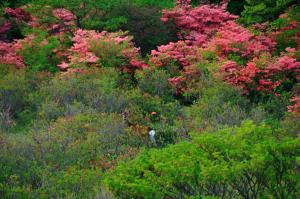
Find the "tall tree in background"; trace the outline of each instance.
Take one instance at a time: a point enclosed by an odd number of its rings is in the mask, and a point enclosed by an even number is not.
[[[246,4],[244,8],[244,11],[242,12],[240,21],[245,24],[250,25],[256,23],[260,23],[265,21],[274,20],[292,4],[294,3],[298,3],[298,1],[296,0],[246,0]]]

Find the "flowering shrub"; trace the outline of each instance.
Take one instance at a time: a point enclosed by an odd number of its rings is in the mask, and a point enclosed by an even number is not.
[[[57,36],[52,36],[48,34],[48,32],[38,29],[32,29],[32,32],[23,39],[16,40],[14,45],[17,50],[18,55],[22,56],[27,69],[31,71],[40,71],[44,70],[52,72],[58,71],[57,66],[61,58],[60,51],[65,49],[62,43]]]
[[[122,32],[110,33],[104,31],[99,33],[95,31],[87,31],[80,29],[76,31],[74,36],[72,40],[74,45],[70,49],[69,55],[67,58],[68,63],[62,62],[58,67],[63,70],[69,68],[70,66],[74,66],[91,65],[109,67],[120,67],[121,71],[127,73],[133,73],[137,69],[141,69],[147,67],[145,63],[139,59],[139,49],[135,47],[132,42],[132,37],[127,36],[126,32]]]
[[[200,76],[200,70],[196,67],[195,63],[201,60],[201,57],[197,47],[189,45],[183,41],[179,41],[175,43],[172,42],[167,45],[158,46],[158,50],[153,50],[151,53],[151,57],[149,61],[152,64],[157,67],[161,67],[166,69],[171,74],[171,78],[169,78],[169,82],[177,88],[177,94],[188,88],[185,85],[188,80],[192,80]]]
[[[54,33],[60,33],[66,32],[71,29],[70,28],[70,27],[75,26],[75,22],[76,16],[70,11],[66,9],[62,8],[57,8],[52,11],[53,16],[59,20],[59,22],[54,24],[51,24],[50,29],[51,32]]]
[[[73,21],[76,19],[75,15],[70,11],[66,9],[62,8],[57,8],[59,9],[54,9],[52,12],[55,17],[65,22],[66,23]]]
[[[282,92],[281,86],[285,87],[287,83],[292,85],[300,81],[300,63],[294,58],[288,55],[283,55],[273,60],[269,56],[266,60],[254,59],[245,66],[239,66],[236,62],[228,61],[221,67],[221,71],[224,75],[224,80],[229,83],[242,89],[246,95],[253,91],[268,93],[279,94]]]
[[[180,73],[172,78],[169,79],[170,83],[176,86],[178,92],[182,92],[184,85],[188,80],[195,81],[195,78],[199,77],[199,71],[195,65],[200,61],[201,57],[198,52],[203,48],[216,53],[221,58],[225,58],[236,57],[241,60],[250,60],[265,53],[270,53],[274,48],[276,43],[269,38],[263,35],[256,36],[246,29],[239,25],[235,22],[236,16],[232,15],[225,11],[226,1],[222,6],[208,5],[204,5],[192,8],[189,0],[177,1],[177,6],[171,10],[164,10],[162,20],[167,21],[172,19],[176,25],[180,30],[179,37],[186,41],[181,41],[164,46],[160,46],[157,51],[152,51],[150,62],[157,66],[162,66],[167,67],[173,60],[179,65]],[[243,77],[238,80],[231,80],[227,75],[226,79],[230,82],[236,84],[240,81],[245,81],[249,84],[249,79],[244,78],[253,73],[248,70],[242,71]],[[233,70],[232,66],[233,62],[230,62],[222,68],[225,70]],[[251,65],[246,68],[253,68]]]
[[[15,18],[18,22],[22,22],[22,21],[26,22],[30,22],[32,19],[31,15],[22,9],[20,8],[12,9],[14,8],[5,8],[5,14],[6,14],[11,17]]]
[[[179,38],[184,39],[191,41],[195,44],[200,45],[200,46],[206,43],[210,37],[214,35],[217,30],[222,27],[225,22],[232,21],[237,18],[237,17],[226,12],[224,8],[220,6],[206,5],[199,6],[194,8],[192,8],[190,4],[190,0],[178,0],[177,5],[174,9],[168,10],[163,11],[162,21],[166,21],[173,20],[177,27],[180,29]]]
[[[4,21],[0,27],[0,34],[6,33],[11,27],[11,23],[7,21]]]
[[[1,42],[0,40],[0,64],[4,64],[13,65],[17,67],[18,68],[22,68],[25,66],[23,60],[21,56],[17,55],[16,48],[17,50],[17,46],[16,43],[11,43]]]
[[[20,8],[12,9],[14,8],[5,8],[2,16],[2,13],[0,13],[0,40],[3,41],[11,41],[14,39],[18,38],[22,38],[21,28],[24,24],[29,25],[33,20],[32,16],[28,13],[22,9]]]
[[[295,113],[300,113],[300,96],[297,96],[292,98],[291,97],[290,102],[294,105],[288,106],[288,112]]]
[[[269,38],[265,36],[261,35],[262,36],[257,36],[253,35],[250,31],[234,22],[228,22],[221,27],[218,31],[215,37],[210,41],[208,45],[210,49],[218,52],[219,56],[223,57],[223,58],[227,56],[232,53],[238,54],[242,57],[247,58],[253,58],[259,55],[264,52],[271,52],[274,48],[276,43]]]

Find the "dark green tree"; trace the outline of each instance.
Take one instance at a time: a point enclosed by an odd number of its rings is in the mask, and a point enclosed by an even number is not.
[[[246,4],[244,8],[244,10],[241,14],[240,22],[241,22],[246,25],[250,25],[252,24],[259,23],[267,21],[273,21],[291,5],[299,2],[296,0],[246,0]]]

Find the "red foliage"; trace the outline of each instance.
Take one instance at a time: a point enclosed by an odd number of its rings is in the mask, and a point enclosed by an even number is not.
[[[0,64],[14,65],[18,68],[22,68],[25,67],[24,62],[23,64],[23,59],[18,55],[17,55],[16,51],[16,47],[13,45],[16,43],[11,43],[1,42],[0,40]]]

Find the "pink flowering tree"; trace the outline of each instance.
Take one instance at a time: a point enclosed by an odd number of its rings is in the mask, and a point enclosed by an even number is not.
[[[262,93],[279,95],[281,92],[290,90],[296,83],[300,82],[300,62],[299,62],[289,54],[284,54],[277,58],[273,58],[269,55],[270,56],[264,56],[260,58],[255,58],[244,67],[232,61],[227,61],[221,68],[221,72],[224,76],[224,80],[234,86],[239,87],[243,90],[244,94],[248,94],[252,92],[257,92]]]
[[[109,33],[104,31],[99,33],[95,31],[90,30],[90,31],[80,29],[76,31],[74,36],[72,40],[74,45],[69,49],[69,53],[65,61],[57,66],[62,70],[67,70],[71,67],[96,66],[101,67],[117,67],[124,73],[134,74],[135,70],[145,68],[148,66],[140,59],[139,53],[139,49],[135,47],[132,41],[132,37],[130,37],[124,32]]]
[[[300,114],[300,96],[296,96],[292,98],[291,97],[290,102],[293,104],[289,106],[288,107],[288,112],[295,114]]]
[[[162,21],[173,21],[177,27],[180,31],[178,34],[179,38],[182,39],[187,40],[195,44],[200,46],[205,45],[208,40],[214,35],[216,31],[222,27],[225,22],[234,21],[237,17],[228,13],[222,6],[212,5],[204,5],[193,8],[190,4],[190,0],[177,0],[175,9],[167,10],[163,11]]]
[[[187,86],[188,82],[193,80],[200,76],[200,70],[196,67],[196,63],[201,60],[201,56],[199,52],[197,47],[189,45],[184,41],[179,41],[174,43],[172,42],[167,45],[159,46],[158,50],[154,50],[151,52],[151,56],[149,60],[150,64],[156,67],[161,68],[167,70],[171,77],[169,81],[172,85],[176,87],[177,94],[184,92],[189,88]]]
[[[24,62],[21,56],[18,55],[17,52],[18,49],[16,44],[15,43],[11,43],[1,42],[0,40],[0,64],[11,65],[15,66],[17,68],[21,68],[25,67]]]
[[[239,25],[235,22],[227,22],[222,26],[208,44],[209,49],[217,52],[220,57],[225,58],[230,58],[230,55],[234,55],[238,56],[242,59],[247,60],[252,59],[259,56],[263,53],[271,53],[274,48],[276,44],[273,40],[263,35],[259,35],[257,36],[253,34],[247,29]]]
[[[202,60],[201,51],[208,48],[209,41],[213,39],[220,29],[228,24],[235,23],[236,16],[230,14],[225,10],[227,1],[220,6],[216,5],[202,5],[194,8],[190,5],[191,1],[189,0],[176,0],[176,7],[172,9],[163,11],[162,21],[173,21],[179,30],[178,37],[182,40],[177,42],[168,44],[168,45],[159,46],[157,50],[153,50],[151,54],[150,63],[154,66],[167,69],[172,75],[169,81],[177,90],[177,94],[183,93],[190,89],[191,85],[191,82],[198,82],[201,72],[197,64]],[[210,48],[214,51],[217,49],[216,45],[210,44]]]
[[[66,9],[62,8],[56,8],[58,9],[53,9],[52,13],[53,15],[58,21],[57,23],[51,24],[49,29],[51,33],[58,34],[62,34],[65,32],[72,32],[72,31],[75,27],[75,23],[76,17],[72,12]]]
[[[14,28],[15,29],[19,29],[25,25],[29,25],[32,21],[33,19],[31,15],[27,12],[24,10],[20,8],[14,8],[16,9],[10,8],[5,8],[3,13],[0,14],[0,40],[2,41],[6,41],[6,42],[11,40],[15,38],[10,38],[9,31]]]

